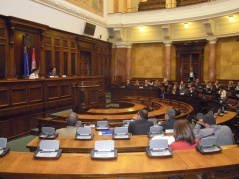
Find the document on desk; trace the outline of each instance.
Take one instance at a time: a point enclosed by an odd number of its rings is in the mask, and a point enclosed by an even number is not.
[[[101,131],[97,134],[104,136],[112,136],[113,132],[113,130],[103,130]]]
[[[52,152],[46,151],[48,152],[44,151],[39,151],[36,156],[37,157],[42,157],[47,158],[47,157],[51,158],[52,157],[56,157],[58,153],[59,152]]]
[[[151,138],[152,140],[159,139],[167,139],[168,141],[168,145],[169,145],[175,141],[174,137],[172,136],[153,136],[155,137]]]

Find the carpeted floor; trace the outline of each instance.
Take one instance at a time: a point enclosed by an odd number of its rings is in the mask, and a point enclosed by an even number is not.
[[[29,150],[30,149],[26,148],[26,145],[36,137],[35,135],[29,135],[22,137],[8,142],[7,145],[9,148],[10,146],[10,150],[13,151],[25,152],[29,152]]]

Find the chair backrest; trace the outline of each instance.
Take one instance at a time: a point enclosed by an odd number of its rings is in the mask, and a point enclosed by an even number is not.
[[[159,133],[159,132],[163,131],[163,127],[161,126],[151,126],[150,129],[150,133]]]
[[[59,140],[41,140],[40,143],[40,149],[43,150],[50,150],[48,151],[54,150],[54,151],[59,149],[60,144]]]
[[[128,127],[115,127],[114,130],[114,134],[127,134],[128,132]]]
[[[77,130],[77,134],[80,135],[88,135],[92,134],[91,128],[89,127],[78,127]]]
[[[42,133],[45,134],[55,134],[56,133],[55,128],[51,127],[42,127]]]
[[[155,139],[153,140],[149,140],[149,148],[152,149],[163,149],[168,148],[168,139]]]
[[[7,139],[5,138],[0,138],[0,149],[6,148],[7,143]]]
[[[155,118],[149,118],[148,121],[152,121],[155,125],[157,123],[157,119]]]
[[[97,121],[97,126],[106,127],[108,126],[108,121]]]

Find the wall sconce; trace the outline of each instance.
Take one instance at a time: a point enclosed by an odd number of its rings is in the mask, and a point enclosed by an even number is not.
[[[139,27],[141,32],[145,31],[144,30],[144,26],[141,26]]]
[[[184,23],[184,27],[187,28],[188,28],[189,24],[188,26],[188,23]]]
[[[232,22],[234,18],[233,16],[229,16],[229,21]]]

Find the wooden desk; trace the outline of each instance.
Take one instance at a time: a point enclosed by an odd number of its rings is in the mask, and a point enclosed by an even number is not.
[[[98,115],[114,115],[121,114],[119,115],[126,114],[136,114],[139,110],[144,108],[145,106],[145,105],[138,103],[126,101],[120,101],[118,102],[119,104],[119,108],[117,109],[89,109],[87,112],[87,114]]]
[[[225,116],[217,116],[216,121],[217,124],[219,124],[227,122],[235,117],[237,113],[235,112],[228,111],[228,113],[226,114],[223,115]]]
[[[176,152],[179,157],[188,165],[187,172],[190,174],[199,174],[197,173],[207,174],[209,179],[210,178],[230,178],[234,177],[239,176],[239,157],[238,153],[239,151],[239,147],[236,145],[230,145],[232,146],[227,146],[221,147],[223,152],[219,153],[211,154],[207,155],[203,155],[198,152],[195,150],[186,150],[178,151]]]
[[[158,98],[161,93],[161,90],[158,88],[111,88],[111,101],[115,102],[119,101],[127,96],[136,96],[153,97]]]
[[[117,159],[111,160],[95,160],[91,159],[90,154],[69,154],[63,153],[58,160],[40,159],[34,159],[33,153],[11,152],[0,159],[0,178],[77,178],[114,178],[119,177],[150,178],[159,178],[171,176],[178,176],[190,178],[196,174],[206,174],[209,176],[220,174],[221,178],[237,177],[239,174],[239,147],[235,146],[222,147],[223,151],[221,153],[206,155],[202,155],[193,149],[191,150],[175,151],[173,157],[159,158],[149,158],[145,152],[129,153],[119,153]],[[228,170],[228,173],[223,173],[224,170]]]
[[[77,140],[76,141],[74,137],[66,136],[60,136],[55,139],[60,141],[60,148],[64,150],[62,151],[65,153],[89,153],[92,148],[93,150],[95,141],[100,140],[113,140],[111,136],[99,136],[97,131],[93,139],[94,140]],[[116,149],[120,152],[143,152],[145,151],[148,144],[149,139],[147,135],[143,135],[139,136],[133,136],[128,140],[114,140],[114,144]],[[28,143],[26,147],[32,152],[36,150],[39,139],[38,137],[34,138],[30,143]]]

